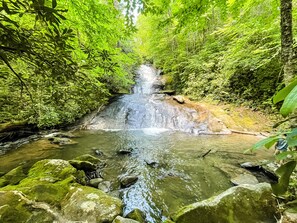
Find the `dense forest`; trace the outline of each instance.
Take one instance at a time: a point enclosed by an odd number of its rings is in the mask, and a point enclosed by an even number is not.
[[[1,80],[0,98],[1,104],[0,123],[23,121],[43,127],[50,127],[69,123],[104,104],[115,93],[127,92],[133,83],[133,70],[140,61],[152,63],[157,67],[163,70],[166,87],[196,100],[207,98],[244,105],[257,109],[271,108],[273,95],[293,78],[284,78],[284,73],[294,73],[296,63],[290,62],[295,60],[296,42],[289,38],[287,48],[292,49],[284,64],[282,36],[280,8],[280,1],[247,0],[235,1],[158,1],[88,1],[65,0],[57,1],[33,0],[27,1],[20,0],[16,1],[1,1]],[[297,36],[296,10],[287,12],[293,21],[289,28],[293,28],[293,37]],[[137,17],[139,11],[144,12]],[[292,9],[297,6],[295,1]]]
[[[137,59],[130,49],[129,40],[130,33],[125,29],[124,20],[120,10],[120,5],[116,5],[111,1],[94,1],[64,0],[60,1],[30,0],[19,0],[17,1],[2,1],[0,6],[1,16],[0,53],[1,59],[0,88],[0,123],[15,121],[24,121],[31,124],[36,124],[40,127],[47,127],[70,123],[88,112],[97,108],[109,98],[112,94],[128,90],[131,85],[133,76],[131,71]]]
[[[171,1],[167,3],[155,0],[155,11],[140,16],[138,24],[138,48],[140,52],[146,59],[151,60],[159,67],[163,69],[172,88],[176,89],[181,93],[188,95],[195,100],[207,97],[221,101],[233,102],[250,106],[256,108],[267,108],[272,104],[271,98],[277,90],[283,87],[284,70],[281,55],[280,1],[269,0],[224,1],[202,1],[203,3],[196,1]],[[296,39],[297,29],[296,23],[297,13],[293,9],[294,35]],[[296,51],[296,40],[293,45]]]

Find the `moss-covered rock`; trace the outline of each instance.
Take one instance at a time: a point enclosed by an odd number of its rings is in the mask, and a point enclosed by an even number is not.
[[[31,167],[28,173],[27,177],[20,181],[19,185],[9,185],[1,189],[5,191],[16,190],[20,191],[29,197],[30,199],[41,202],[41,201],[55,206],[59,206],[61,202],[68,192],[71,184],[76,182],[77,170],[73,167],[67,161],[56,159],[52,159],[50,160],[43,160],[36,163]]]
[[[88,154],[84,154],[84,155],[79,156],[74,159],[75,160],[81,161],[85,161],[95,164],[95,165],[102,162],[101,160],[93,156]]]
[[[126,218],[120,217],[122,216],[117,216],[112,223],[139,223],[139,222],[132,219]]]
[[[25,222],[30,223],[41,222],[50,223],[54,221],[54,217],[46,211],[39,208],[35,208],[33,204],[34,202],[28,199],[22,194],[18,191],[0,191],[0,222],[6,222],[21,223]]]
[[[78,170],[89,171],[95,171],[97,167],[96,165],[92,163],[87,161],[71,160],[69,162],[72,166]]]
[[[145,219],[145,215],[141,210],[136,208],[136,209],[133,210],[126,215],[126,217],[137,221],[141,223],[145,223],[146,222]]]
[[[22,179],[26,178],[26,174],[25,174],[22,166],[21,166],[14,168],[14,169],[7,173],[3,176],[0,179],[0,187],[2,187],[8,185],[8,184],[13,185],[18,184]]]
[[[274,197],[272,196],[271,185],[265,183],[254,185],[243,185],[231,188],[219,195],[203,201],[192,204],[183,208],[176,213],[173,217],[174,222],[179,223],[219,223],[243,223],[258,222],[256,223],[265,222],[275,222],[276,204]]]
[[[71,188],[70,192],[66,196],[61,205],[63,214],[66,218],[75,221],[81,221],[99,223],[105,223],[112,222],[117,216],[122,214],[122,202],[117,198],[112,197],[101,191],[97,189],[89,187],[83,186],[77,186]]]

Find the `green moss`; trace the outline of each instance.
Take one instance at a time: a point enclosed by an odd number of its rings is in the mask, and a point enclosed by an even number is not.
[[[0,187],[1,187],[5,186],[9,184],[14,185],[19,183],[22,179],[26,178],[26,174],[25,174],[22,166],[19,166],[9,172],[0,178]]]
[[[71,176],[76,174],[77,170],[72,166],[71,166],[69,162],[62,160],[57,159],[53,159],[51,160],[42,160],[34,164],[30,170],[29,169],[28,177],[32,179],[32,178],[37,179],[42,181],[55,182],[61,180],[63,180]]]
[[[101,160],[93,156],[88,154],[84,154],[84,155],[79,156],[73,159],[73,160],[80,161],[85,161],[89,162],[93,164],[97,164],[101,162]]]
[[[141,223],[145,223],[145,216],[142,211],[136,208],[137,209],[135,209],[129,213],[128,213],[126,217],[137,221]]]
[[[71,160],[69,162],[72,166],[78,170],[91,171],[92,171],[96,170],[96,165],[92,163],[87,161]]]

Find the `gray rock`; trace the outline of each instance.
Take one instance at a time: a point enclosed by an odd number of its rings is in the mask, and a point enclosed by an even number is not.
[[[134,184],[135,184],[138,179],[138,177],[137,176],[129,175],[126,176],[124,175],[120,176],[119,178],[121,185],[122,188],[128,187]]]
[[[61,205],[64,217],[73,221],[81,221],[91,223],[105,223],[112,222],[117,216],[122,214],[122,202],[117,198],[112,197],[101,191],[90,187],[81,186],[79,187],[72,187],[70,191],[64,200]]]
[[[185,101],[184,97],[180,95],[175,95],[177,96],[172,96],[174,97],[172,98],[180,104],[184,104],[185,102]]]
[[[179,210],[173,217],[173,221],[177,223],[227,223],[233,222],[248,223],[255,222],[259,223],[263,222],[275,222],[275,217],[277,209],[276,206],[276,202],[272,194],[271,188],[270,184],[265,183],[261,183],[256,185],[242,185],[235,187],[233,187],[224,192],[219,195],[206,200],[189,205]]]
[[[110,192],[111,186],[111,182],[109,181],[104,181],[100,183],[99,182],[98,189],[101,190],[106,193]]]
[[[97,167],[96,165],[92,163],[87,161],[71,160],[69,162],[72,166],[78,170],[90,171],[94,171],[98,168]]]
[[[101,178],[93,178],[95,179],[91,179],[89,182],[89,185],[93,187],[98,188],[99,183],[103,182],[103,179]]]
[[[139,223],[139,222],[132,219],[124,218],[120,216],[117,216],[113,221],[112,223]]]
[[[231,179],[231,182],[236,186],[243,184],[258,184],[259,182],[255,176],[251,174],[242,174],[238,175],[238,176]]]

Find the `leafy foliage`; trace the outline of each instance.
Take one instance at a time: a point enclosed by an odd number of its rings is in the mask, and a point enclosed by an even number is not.
[[[226,1],[222,0],[210,1],[206,0],[200,1],[165,1],[153,0],[146,16],[141,16],[138,21],[137,47],[145,59],[153,60],[156,66],[163,68],[164,72],[172,77],[173,81],[172,87],[180,93],[184,93],[194,99],[200,99],[204,97],[209,97],[217,100],[245,104],[249,106],[266,108],[271,106],[271,98],[277,89],[282,88],[283,70],[280,55],[280,39],[278,1],[249,0],[245,1]],[[297,14],[294,12],[295,19]]]
[[[98,1],[92,0],[85,2],[74,0],[28,0],[19,0],[15,1],[3,0],[0,4],[0,68],[0,82],[1,86],[0,95],[0,123],[19,120],[25,120],[29,123],[36,124],[40,127],[48,127],[72,122],[77,118],[106,102],[111,93],[115,93],[129,88],[132,83],[132,74],[131,70],[137,58],[130,49],[121,12],[115,8],[112,1]]]

